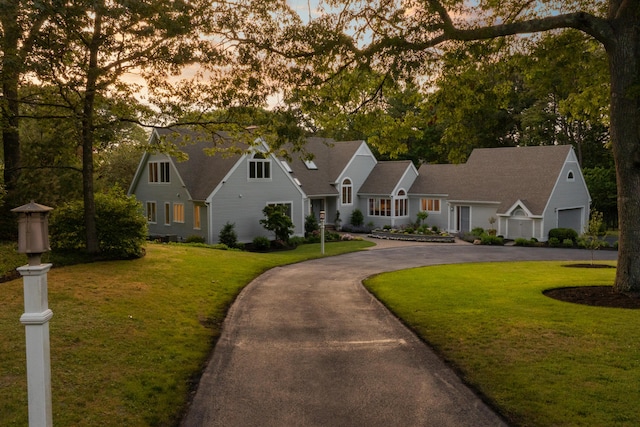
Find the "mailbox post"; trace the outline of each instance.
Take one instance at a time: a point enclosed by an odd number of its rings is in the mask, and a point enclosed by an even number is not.
[[[325,254],[325,211],[321,209],[320,213],[321,233],[321,254]]]
[[[49,321],[54,314],[48,307],[47,273],[52,265],[40,263],[42,253],[49,251],[48,224],[47,214],[53,209],[33,202],[11,210],[19,214],[18,223],[18,252],[28,254],[28,264],[17,269],[23,278],[25,311],[20,320],[25,327],[27,367],[29,419],[29,427],[52,427],[50,349],[49,332]]]

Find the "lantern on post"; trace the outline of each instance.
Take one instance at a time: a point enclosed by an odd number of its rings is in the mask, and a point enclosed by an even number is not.
[[[320,213],[321,231],[321,254],[325,254],[325,211],[321,209]]]
[[[41,254],[50,250],[48,232],[48,214],[53,208],[32,202],[11,210],[19,215],[18,224],[18,252],[27,254],[29,261],[29,265],[39,265]]]
[[[19,215],[18,226],[19,235],[18,246],[18,252],[27,254],[29,260],[28,264],[17,269],[23,278],[24,290],[24,303],[25,311],[19,320],[25,326],[28,389],[29,427],[52,427],[50,348],[49,335],[49,321],[54,314],[48,307],[48,296],[47,273],[52,264],[41,264],[41,257],[42,253],[49,251],[48,224],[47,214],[53,209],[39,204],[33,202],[11,210]]]

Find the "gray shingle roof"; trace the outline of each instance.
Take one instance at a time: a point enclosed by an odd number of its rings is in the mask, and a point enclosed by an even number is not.
[[[418,178],[410,190],[411,194],[446,194],[451,201],[499,203],[498,213],[503,213],[520,199],[535,216],[542,214],[564,164],[571,150],[571,146],[563,146],[545,146],[475,149],[465,165],[423,165],[420,169]]]
[[[391,194],[411,164],[410,160],[404,161],[388,161],[378,162],[357,193],[361,194],[393,195]]]

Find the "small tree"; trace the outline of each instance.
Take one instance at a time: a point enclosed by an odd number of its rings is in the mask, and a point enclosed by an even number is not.
[[[424,225],[424,221],[425,222],[429,215],[427,211],[419,211],[416,215],[417,217],[419,227],[420,226]]]
[[[218,237],[220,243],[224,244],[230,248],[233,248],[237,246],[237,235],[235,231],[235,223],[227,222],[223,227],[220,232]]]
[[[288,243],[290,235],[293,234],[294,225],[290,217],[286,214],[285,207],[281,205],[266,205],[262,211],[266,218],[261,220],[260,221],[264,228],[275,233],[275,239]]]
[[[600,240],[600,236],[602,236],[603,214],[597,210],[593,209],[591,213],[589,221],[584,233],[585,241],[585,247],[591,251],[591,263],[593,266],[594,260],[594,251],[598,249],[603,246],[603,242]]]
[[[319,229],[318,221],[317,220],[314,214],[309,214],[309,215],[305,217],[305,236],[308,236]]]
[[[353,226],[358,227],[363,225],[364,223],[364,217],[362,213],[359,209],[356,209],[352,212],[350,221]]]

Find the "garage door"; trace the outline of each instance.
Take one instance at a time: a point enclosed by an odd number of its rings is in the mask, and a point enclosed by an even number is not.
[[[582,231],[582,208],[577,208],[571,209],[558,210],[558,228],[569,228],[573,229],[580,234]]]

